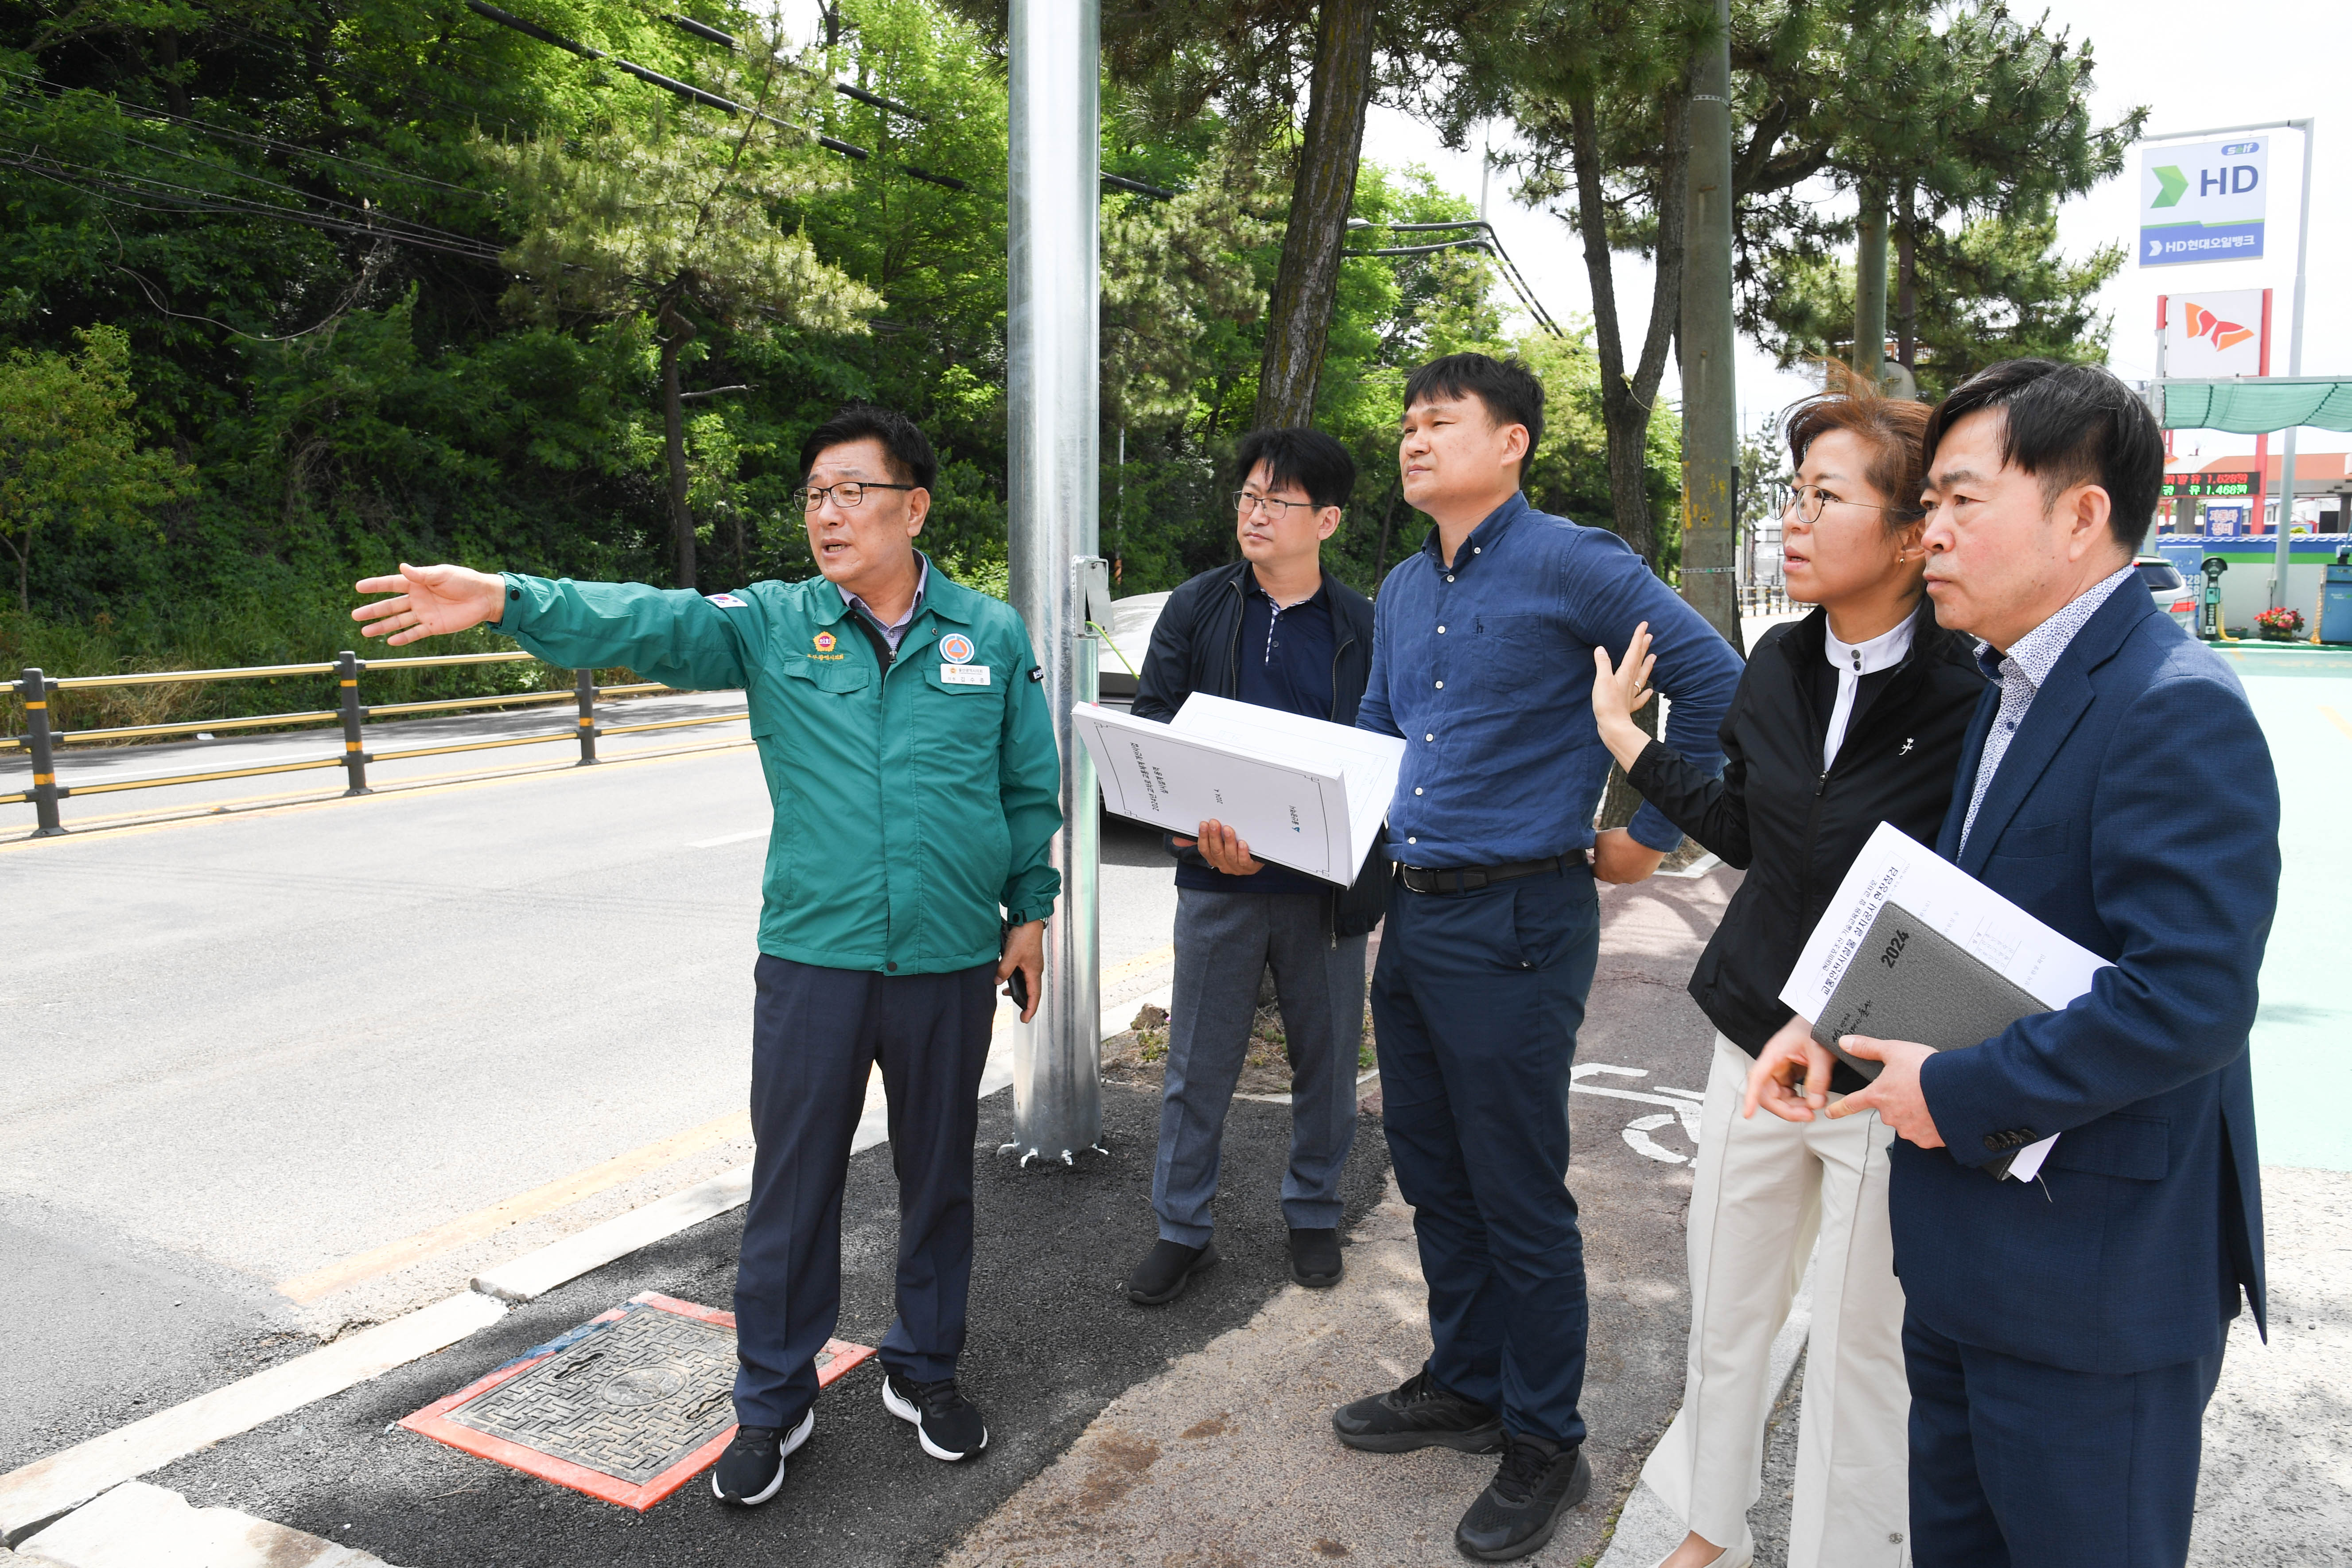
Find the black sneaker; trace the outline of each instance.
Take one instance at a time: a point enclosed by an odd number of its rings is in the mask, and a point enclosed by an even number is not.
[[[748,1507],[768,1502],[782,1487],[785,1472],[784,1458],[806,1442],[814,1428],[813,1408],[788,1434],[776,1427],[739,1426],[734,1438],[723,1453],[712,1475],[712,1493],[722,1502]]]
[[[1341,1443],[1369,1452],[1396,1453],[1439,1446],[1475,1455],[1502,1451],[1503,1435],[1498,1411],[1454,1393],[1436,1381],[1426,1367],[1397,1389],[1355,1401],[1334,1411],[1331,1422]]]
[[[1481,1562],[1504,1562],[1533,1554],[1549,1542],[1564,1512],[1583,1500],[1591,1490],[1591,1468],[1580,1445],[1561,1445],[1533,1437],[1512,1435],[1495,1481],[1474,1502],[1456,1528],[1455,1545],[1464,1555]]]
[[[959,1393],[953,1377],[931,1383],[916,1383],[887,1370],[882,1382],[882,1402],[891,1414],[916,1426],[921,1448],[932,1458],[948,1462],[959,1461],[986,1447],[987,1433],[982,1414]]]
[[[1150,1254],[1129,1275],[1125,1286],[1130,1301],[1139,1305],[1162,1305],[1173,1300],[1184,1291],[1192,1275],[1215,1264],[1221,1258],[1213,1240],[1197,1248],[1162,1238],[1157,1242]]]
[[[1326,1289],[1337,1284],[1342,1275],[1343,1266],[1336,1228],[1309,1229],[1291,1228],[1288,1233],[1288,1247],[1291,1275],[1297,1283],[1311,1289]]]

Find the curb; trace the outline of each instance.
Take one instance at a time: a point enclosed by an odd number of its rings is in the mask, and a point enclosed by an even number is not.
[[[0,1562],[13,1547],[100,1496],[192,1453],[458,1342],[503,1318],[509,1309],[748,1202],[752,1166],[746,1164],[482,1272],[467,1291],[368,1329],[0,1476]],[[1014,1015],[1005,1002],[1000,1005],[978,1095],[984,1098],[1012,1085]],[[850,1144],[853,1154],[887,1141],[887,1106],[877,1077]],[[1105,1016],[1105,1035],[1117,1032],[1112,1015]]]

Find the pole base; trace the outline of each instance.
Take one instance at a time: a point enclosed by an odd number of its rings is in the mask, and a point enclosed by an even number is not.
[[[38,826],[29,837],[39,838],[68,836],[71,830],[59,826]]]
[[[342,794],[342,797],[347,798],[357,796],[370,795],[375,793],[370,786],[353,786],[346,789]]]
[[[1034,1162],[1043,1169],[1051,1167],[1056,1163],[1065,1167],[1076,1167],[1075,1152],[1067,1148],[1050,1152],[1042,1147],[1034,1145],[1024,1147],[1019,1141],[1002,1143],[997,1152],[999,1155],[1018,1154],[1018,1168],[1025,1170]],[[1103,1142],[1098,1142],[1076,1152],[1106,1156],[1110,1152]]]

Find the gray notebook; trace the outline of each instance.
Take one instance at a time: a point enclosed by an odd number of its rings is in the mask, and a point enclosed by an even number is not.
[[[1849,1034],[1916,1042],[1938,1050],[1960,1048],[1988,1040],[2021,1017],[2052,1009],[1891,900],[1883,904],[1857,952],[1849,962],[1812,1033],[1815,1039],[1867,1079],[1875,1079],[1882,1065],[1847,1056],[1835,1042]]]

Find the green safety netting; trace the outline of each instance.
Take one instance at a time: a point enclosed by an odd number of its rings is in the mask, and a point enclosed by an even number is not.
[[[2167,380],[2161,383],[2161,425],[2167,428],[2203,428],[2247,434],[2273,433],[2299,426],[2352,432],[2352,377],[2269,377],[2242,380]]]

